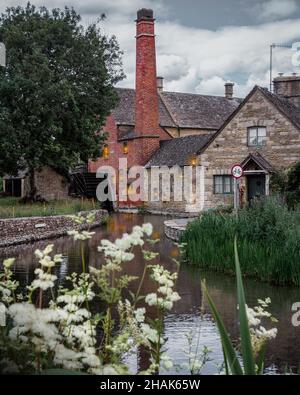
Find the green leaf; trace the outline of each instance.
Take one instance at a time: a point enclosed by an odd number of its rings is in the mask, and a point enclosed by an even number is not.
[[[210,296],[206,286],[205,282],[202,282],[202,286],[203,292],[209,304],[212,313],[215,320],[216,321],[221,338],[223,349],[225,356],[225,364],[228,364],[233,375],[243,375],[243,371],[238,359],[236,352],[233,346],[229,337],[222,319],[213,301]]]
[[[244,366],[245,374],[250,375],[255,375],[256,373],[255,364],[251,342],[251,338],[248,320],[246,309],[246,305],[245,296],[242,277],[238,253],[237,244],[237,238],[235,237],[234,247],[235,255],[235,267],[236,271],[237,291],[237,297],[239,309],[240,334],[241,338],[241,347]]]
[[[258,375],[262,375],[264,370],[264,363],[266,347],[266,344],[264,344],[261,349],[258,355],[256,363],[257,367],[258,367],[257,372]]]

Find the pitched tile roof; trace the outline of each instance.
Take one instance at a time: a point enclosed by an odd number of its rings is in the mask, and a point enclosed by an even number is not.
[[[118,106],[113,110],[113,114],[116,120],[119,125],[135,125],[135,90],[131,89],[121,88],[117,88],[117,92],[119,96],[120,100]],[[165,127],[176,127],[176,126],[169,113],[163,102],[159,96],[159,120],[161,125]]]
[[[218,96],[212,96],[196,94],[192,94],[172,92],[163,92],[162,96],[179,127],[184,128],[193,128],[195,127],[205,129],[218,129],[237,107],[240,103],[242,99],[227,99],[226,97]]]
[[[211,134],[207,134],[203,135],[193,135],[180,138],[176,138],[166,141],[162,141],[160,149],[156,151],[145,167],[148,168],[152,166],[168,166],[170,167],[175,165],[184,166],[190,164],[190,158],[197,154],[202,148],[205,144],[212,136]]]
[[[207,141],[202,150],[202,152],[220,135],[225,128],[231,121],[239,112],[248,101],[254,94],[255,92],[260,91],[276,108],[300,130],[300,109],[293,104],[286,98],[282,96],[272,93],[266,88],[261,87],[256,85],[249,93],[240,103],[237,107],[225,121],[221,126],[217,132],[213,135],[211,139]]]
[[[249,161],[253,160],[262,170],[266,170],[268,172],[274,172],[274,167],[258,152],[254,152],[256,153],[249,154],[245,160],[241,163],[241,166],[244,168],[249,162]]]
[[[283,113],[290,121],[294,123],[294,125],[300,129],[300,108],[297,107],[286,98],[282,96],[272,93],[268,90],[266,88],[258,87],[257,87],[274,105],[277,109]]]
[[[216,130],[220,128],[224,121],[228,118],[241,102],[241,99],[228,99],[224,97],[172,92],[159,92],[159,122],[164,127],[194,128]],[[113,113],[118,124],[123,125],[134,125],[135,111],[135,90],[131,89],[117,88],[120,99],[120,101]]]

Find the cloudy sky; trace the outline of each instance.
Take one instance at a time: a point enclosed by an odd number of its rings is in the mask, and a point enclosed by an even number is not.
[[[82,15],[84,23],[94,22],[100,14],[105,13],[108,19],[102,24],[105,34],[115,34],[124,52],[123,62],[127,78],[120,85],[124,87],[134,87],[135,63],[135,19],[137,9],[144,7],[153,8],[156,20],[158,74],[165,78],[165,89],[175,91],[209,94],[223,94],[225,81],[231,80],[236,83],[235,94],[242,97],[256,84],[268,87],[269,79],[269,47],[271,43],[293,44],[300,41],[300,0],[102,0],[36,0],[31,3],[51,7],[73,6]],[[274,76],[279,72],[300,72],[300,68],[292,65],[291,60],[295,50],[276,48],[274,52]],[[26,4],[26,0],[0,0],[0,11],[4,11],[6,7]]]

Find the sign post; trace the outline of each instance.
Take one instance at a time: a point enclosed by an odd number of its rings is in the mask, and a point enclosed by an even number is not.
[[[234,209],[237,216],[240,205],[240,195],[239,193],[240,179],[243,175],[243,171],[242,167],[238,164],[236,164],[232,167],[231,172],[231,173],[234,178]]]

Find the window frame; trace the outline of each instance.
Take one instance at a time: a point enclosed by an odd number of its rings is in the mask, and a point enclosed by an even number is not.
[[[224,175],[214,175],[213,178],[213,186],[214,194],[217,195],[231,195],[234,193],[233,178],[232,176],[227,174],[222,174]],[[218,184],[219,187],[221,185],[222,192],[217,192],[217,184],[216,182],[217,178],[221,178],[222,180],[222,184]],[[229,192],[225,192],[226,182],[227,179],[231,180],[230,181],[230,190]]]
[[[266,145],[267,137],[267,128],[264,126],[253,126],[247,128],[247,145],[250,147],[263,147]],[[255,131],[254,130],[256,131],[256,135],[255,137],[257,142],[258,143],[254,144],[250,142],[250,137],[251,131]],[[263,136],[259,136],[259,130],[263,130],[262,129],[265,131],[265,135]],[[259,138],[263,138],[262,142],[260,144],[259,142]]]

